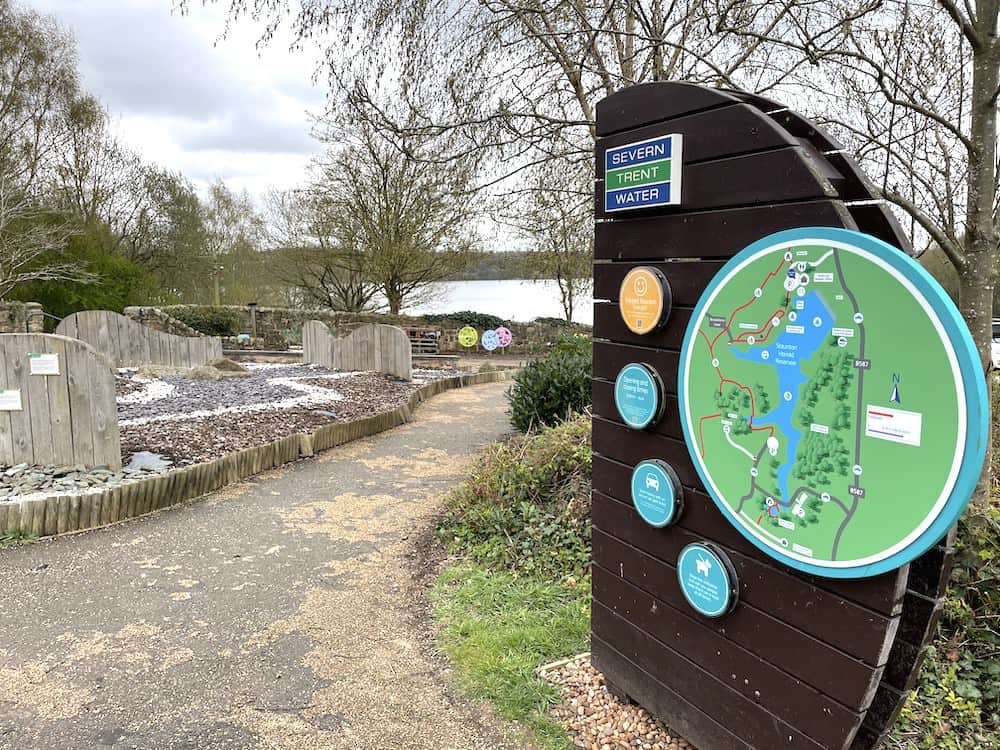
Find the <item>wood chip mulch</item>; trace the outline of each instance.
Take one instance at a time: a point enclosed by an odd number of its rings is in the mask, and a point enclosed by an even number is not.
[[[334,390],[344,398],[319,407],[305,408],[270,409],[232,413],[187,419],[177,419],[121,426],[122,454],[127,458],[135,451],[152,451],[172,460],[175,466],[184,466],[217,458],[228,453],[260,445],[301,432],[310,432],[325,424],[359,419],[388,411],[408,402],[410,396],[420,385],[377,374],[365,373],[343,378],[305,378],[304,383]]]
[[[676,736],[660,721],[650,716],[646,710],[636,705],[621,702],[607,691],[603,675],[591,666],[589,655],[585,654],[563,663],[557,663],[539,670],[539,677],[561,687],[562,699],[551,711],[552,716],[566,729],[575,747],[590,750],[695,750],[694,746]]]
[[[121,427],[122,454],[128,456],[137,451],[152,451],[171,459],[175,466],[184,466],[221,457],[227,453],[257,446],[301,432],[308,432],[336,420],[329,415],[303,409],[288,409],[229,414],[197,419],[150,423]]]

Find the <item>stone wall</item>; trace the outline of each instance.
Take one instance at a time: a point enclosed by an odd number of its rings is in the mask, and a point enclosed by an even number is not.
[[[324,323],[338,336],[344,336],[363,324],[372,323],[398,326],[405,330],[418,329],[438,332],[439,351],[444,354],[470,351],[460,346],[457,341],[458,324],[450,325],[430,324],[417,317],[370,313],[366,314],[336,312],[324,309],[307,309],[256,307],[255,322],[246,306],[222,306],[238,316],[239,330],[234,332],[252,334],[256,327],[254,349],[285,350],[290,345],[301,345],[302,325],[309,320],[317,320]],[[589,332],[589,328],[584,326],[569,327],[534,323],[508,323],[514,337],[512,345],[506,349],[507,353],[519,355],[542,352],[547,346],[567,333]],[[165,306],[161,311],[168,315],[173,311],[194,306]],[[223,338],[226,348],[237,346],[235,338]]]
[[[184,337],[200,337],[204,335],[181,321],[174,318],[159,308],[142,306],[144,307],[126,307],[123,312],[125,316],[145,326],[161,332]]]
[[[0,333],[44,333],[44,318],[43,309],[40,304],[32,302],[27,303],[0,301]]]

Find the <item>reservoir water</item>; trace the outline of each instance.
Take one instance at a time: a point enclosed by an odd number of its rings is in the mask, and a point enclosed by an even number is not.
[[[737,357],[774,368],[778,378],[778,393],[769,394],[773,408],[767,414],[755,416],[753,427],[775,426],[787,440],[786,457],[779,468],[777,476],[782,506],[786,507],[794,500],[789,495],[788,479],[794,465],[797,448],[802,436],[792,419],[800,395],[798,391],[808,378],[801,372],[801,362],[811,357],[827,339],[835,320],[820,296],[814,291],[793,302],[788,314],[782,322],[781,332],[770,346],[755,346],[743,351],[732,351]]]

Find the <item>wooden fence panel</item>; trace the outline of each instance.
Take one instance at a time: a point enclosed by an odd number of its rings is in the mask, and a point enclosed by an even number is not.
[[[3,363],[2,385],[4,389],[19,391],[21,410],[0,411],[0,464],[24,463],[64,465],[79,464],[89,467],[103,465],[116,470],[121,467],[121,451],[115,397],[114,375],[107,361],[92,347],[81,341],[60,336],[41,334],[0,334],[0,359]],[[50,354],[57,356],[58,374],[32,374],[31,354]]]
[[[336,339],[325,324],[319,321],[307,321],[303,327],[303,361],[345,371],[369,371],[389,374],[401,379],[409,380],[412,376],[412,348],[409,338],[403,330],[398,327],[378,324],[367,324],[358,328],[345,337]]]
[[[83,311],[72,315],[63,320],[55,330],[58,335],[79,339],[91,345],[110,360],[115,367],[138,367],[149,364],[189,368],[207,364],[223,357],[221,339],[217,337],[185,337],[164,333],[148,327],[117,313],[106,311]]]

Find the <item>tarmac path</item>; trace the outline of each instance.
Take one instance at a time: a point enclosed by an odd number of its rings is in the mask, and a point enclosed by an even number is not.
[[[359,750],[470,750],[518,747],[515,737],[488,710],[451,694],[422,618],[425,585],[414,578],[417,540],[430,526],[445,492],[461,481],[480,448],[510,431],[502,383],[445,392],[420,406],[412,423],[225,489],[199,501],[100,530],[0,551],[0,748],[22,750],[91,750],[108,747],[148,750],[344,749]]]

